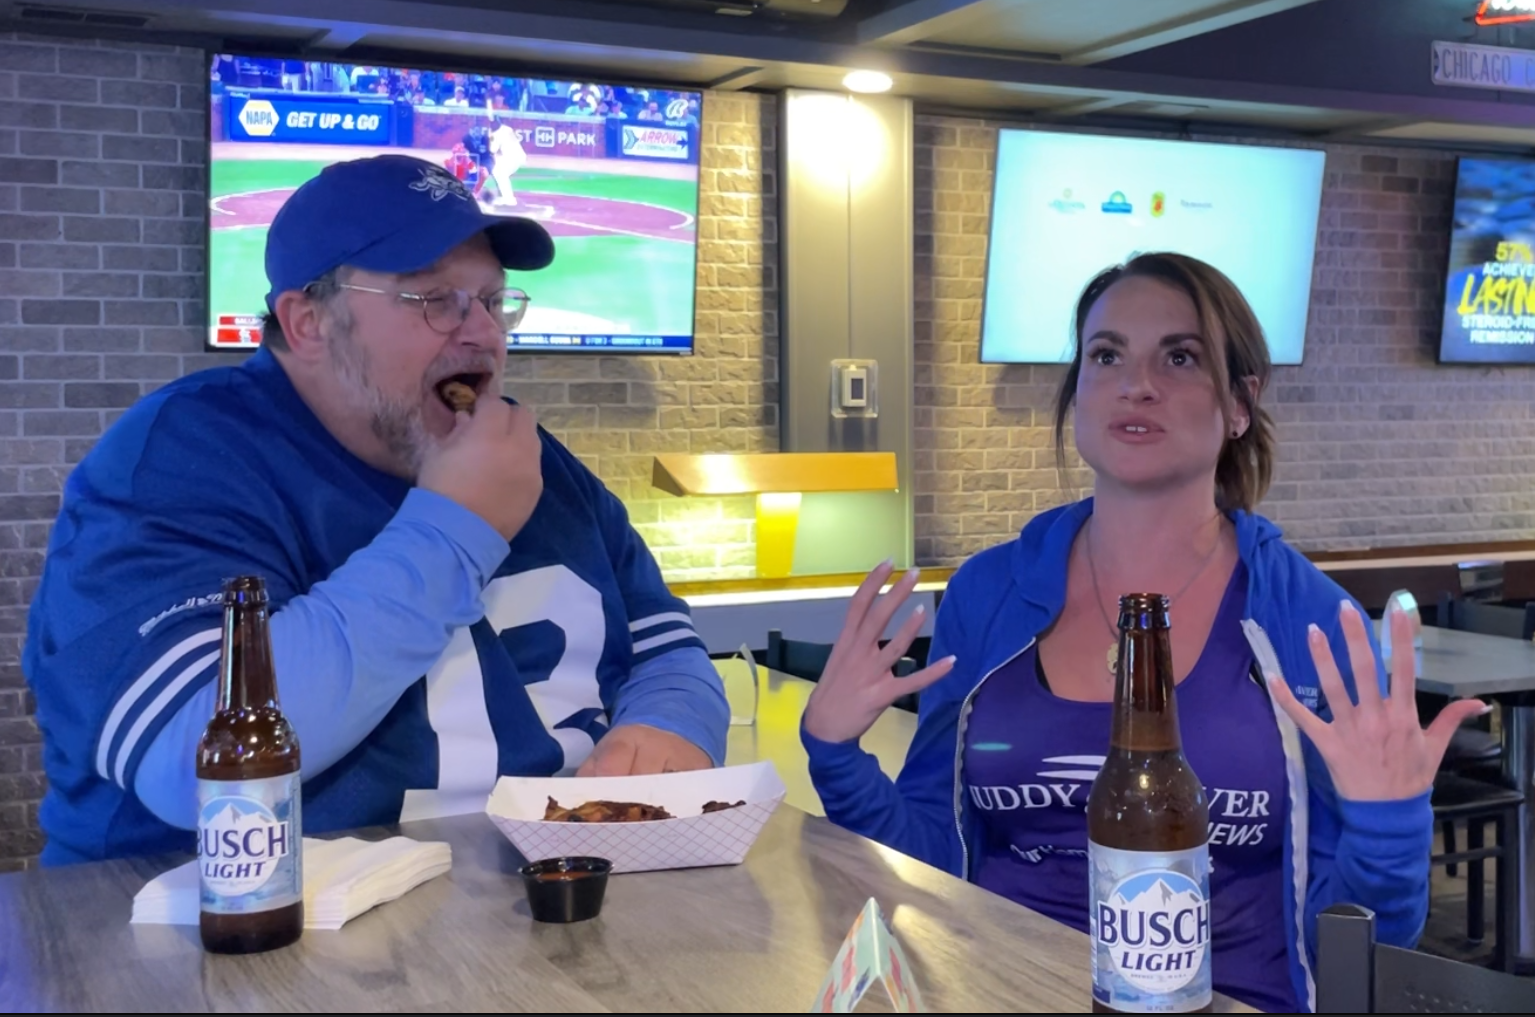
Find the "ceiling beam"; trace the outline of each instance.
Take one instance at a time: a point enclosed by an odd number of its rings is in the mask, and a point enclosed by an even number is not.
[[[335,26],[318,33],[307,41],[306,49],[318,52],[340,53],[355,45],[371,33],[370,26],[349,24]]]
[[[1083,65],[1115,59],[1146,50],[1152,49],[1316,2],[1316,0],[1233,0],[1228,2],[1103,41],[1089,48],[1063,55],[1067,63]]]
[[[1132,97],[1115,95],[1083,100],[1049,108],[1047,112],[1052,117],[1062,117],[1069,118],[1090,115],[1126,105],[1136,100]]]
[[[1357,140],[1385,130],[1406,126],[1420,122],[1420,118],[1412,117],[1380,117],[1360,121],[1348,126],[1336,128],[1319,135],[1319,140],[1330,141],[1340,141]]]
[[[769,69],[761,66],[745,66],[708,82],[703,85],[705,90],[728,91],[736,91],[751,87],[761,81],[767,74]]]
[[[863,19],[857,24],[854,36],[855,42],[862,45],[900,46],[920,41],[939,31],[950,29],[981,16],[985,0],[905,0],[891,5],[879,13]]]

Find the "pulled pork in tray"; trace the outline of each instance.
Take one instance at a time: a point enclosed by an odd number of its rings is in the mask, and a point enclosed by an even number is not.
[[[644,822],[677,818],[661,807],[642,803],[606,801],[602,800],[585,802],[573,808],[562,807],[551,795],[543,819],[550,822],[614,823],[621,822]],[[711,801],[702,806],[702,815],[746,805],[745,800],[734,803]]]

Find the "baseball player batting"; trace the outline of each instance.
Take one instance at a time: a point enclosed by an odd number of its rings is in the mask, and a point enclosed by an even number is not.
[[[527,156],[516,130],[502,120],[491,133],[490,145],[493,158],[491,173],[497,189],[494,204],[518,205],[513,191],[511,178],[526,162]]]

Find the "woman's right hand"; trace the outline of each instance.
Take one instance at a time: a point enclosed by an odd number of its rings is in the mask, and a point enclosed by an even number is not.
[[[805,730],[816,739],[832,743],[858,740],[899,697],[925,689],[952,670],[955,659],[952,655],[906,677],[895,677],[893,667],[913,642],[924,621],[925,607],[919,604],[883,649],[878,644],[895,613],[909,597],[919,578],[918,569],[909,570],[883,597],[878,594],[894,570],[889,560],[869,573],[851,600],[846,619],[821,676],[807,702],[804,717]]]

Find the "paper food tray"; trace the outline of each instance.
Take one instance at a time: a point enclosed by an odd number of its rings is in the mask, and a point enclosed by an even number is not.
[[[568,856],[598,856],[612,861],[615,873],[740,864],[769,818],[786,795],[786,788],[771,761],[747,765],[667,774],[602,778],[540,778],[500,777],[485,808],[492,821],[529,861]],[[637,823],[591,823],[545,822],[543,818],[550,796],[567,809],[595,800],[638,802],[663,807],[677,819]],[[708,801],[740,802],[746,805],[704,815],[701,807]]]

